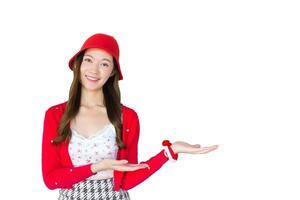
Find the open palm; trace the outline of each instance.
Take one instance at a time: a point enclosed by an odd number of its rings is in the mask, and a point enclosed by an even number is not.
[[[193,145],[186,142],[181,141],[177,141],[173,143],[172,146],[171,146],[175,154],[176,153],[180,153],[197,154],[201,154],[208,153],[218,148],[218,145],[214,145],[202,147],[201,146],[200,144],[195,144]]]

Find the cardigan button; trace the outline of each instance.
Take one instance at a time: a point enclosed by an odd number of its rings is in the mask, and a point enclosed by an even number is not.
[[[55,185],[58,185],[57,181],[56,183],[55,181]]]
[[[53,140],[51,140],[51,143],[53,143]]]
[[[59,109],[59,107],[55,107],[55,109]]]
[[[129,132],[129,129],[127,127],[126,132]]]
[[[72,172],[72,169],[70,169],[70,172]]]
[[[167,154],[166,150],[164,150],[164,155],[168,158],[169,158]]]

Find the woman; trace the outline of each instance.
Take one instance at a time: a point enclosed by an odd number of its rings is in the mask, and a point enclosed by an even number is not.
[[[74,78],[70,88],[68,101],[49,107],[45,113],[42,146],[42,172],[45,185],[51,190],[59,188],[59,200],[72,199],[130,199],[128,191],[148,178],[169,160],[175,162],[179,153],[188,153],[192,154],[205,153],[215,150],[218,146],[201,147],[199,144],[193,145],[180,141],[171,144],[167,139],[163,143],[163,149],[149,160],[138,163],[138,143],[140,127],[138,115],[133,109],[122,104],[118,81],[123,79],[119,61],[119,49],[117,41],[110,35],[98,33],[89,37],[84,43],[81,48],[69,61],[69,67],[73,72]]]

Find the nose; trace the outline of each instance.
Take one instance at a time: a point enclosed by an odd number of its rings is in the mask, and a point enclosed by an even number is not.
[[[94,62],[93,64],[92,62],[91,71],[97,74],[98,72],[99,74],[101,70],[99,69],[101,69],[100,64],[99,62]]]

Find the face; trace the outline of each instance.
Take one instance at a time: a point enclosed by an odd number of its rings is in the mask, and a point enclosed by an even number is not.
[[[80,70],[80,74],[82,82],[83,87],[90,90],[95,90],[99,89],[103,86],[110,76],[113,70],[113,59],[112,55],[105,51],[97,48],[90,48],[85,51],[81,65]]]

